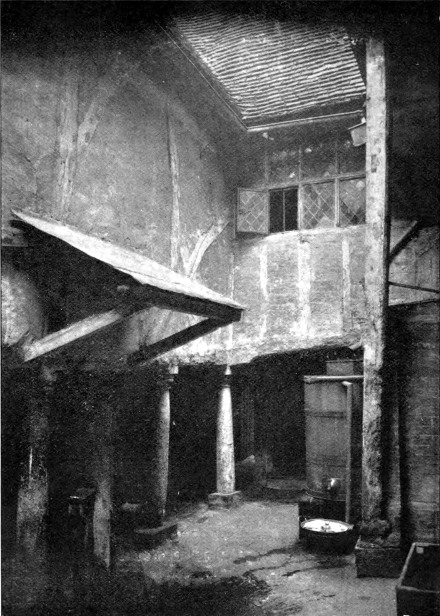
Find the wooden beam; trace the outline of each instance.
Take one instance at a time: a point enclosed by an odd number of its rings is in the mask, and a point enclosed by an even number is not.
[[[407,245],[418,233],[424,225],[419,221],[414,221],[411,225],[399,239],[391,249],[388,256],[388,263],[390,264],[394,259]]]
[[[169,161],[171,174],[172,194],[171,228],[170,239],[170,267],[174,270],[178,270],[179,256],[180,230],[180,200],[181,196],[180,191],[179,160],[176,141],[171,117],[167,112],[167,128]]]
[[[384,380],[383,382],[386,318],[386,311],[388,303],[388,252],[387,151],[388,113],[386,95],[386,82],[385,51],[383,41],[371,37],[367,42],[366,54],[367,94],[366,107],[367,115],[366,170],[365,294],[367,319],[364,336],[364,395],[363,420],[362,499],[362,515],[364,524],[381,518],[382,494],[382,421]]]
[[[440,290],[438,289],[429,288],[412,285],[390,281],[388,283],[389,285],[399,287],[413,289],[415,290],[427,292],[439,294]]]
[[[32,343],[22,349],[22,357],[24,362],[29,362],[35,359],[64,349],[74,343],[85,339],[122,321],[126,318],[144,310],[152,305],[159,307],[202,316],[210,316],[209,325],[199,329],[203,332],[195,337],[214,330],[231,322],[240,320],[242,310],[206,301],[152,288],[141,287],[134,300],[107,312],[88,317]],[[185,344],[186,336],[190,336],[189,341],[193,339],[193,333],[187,334],[187,329],[164,340],[177,340],[176,347]],[[159,350],[164,341],[160,341],[153,346]],[[171,350],[172,346],[157,354]],[[178,336],[183,333],[182,343]],[[196,328],[194,332],[200,331]]]
[[[307,375],[303,377],[303,381],[308,384],[320,382],[332,382],[355,381],[362,381],[364,377],[361,375],[311,375]]]
[[[147,347],[144,350],[134,353],[128,357],[128,364],[133,367],[141,367],[153,359],[180,346],[188,343],[215,330],[224,325],[229,324],[226,322],[222,323],[217,320],[209,319],[200,322]]]
[[[57,178],[54,189],[55,206],[58,218],[63,220],[68,213],[73,187],[73,182],[76,174],[77,162],[78,119],[79,93],[79,81],[80,73],[78,65],[79,59],[74,55],[64,63],[64,72],[61,92],[58,107],[57,130],[58,152],[58,161]]]
[[[28,362],[53,352],[62,350],[71,344],[84,339],[96,333],[121,321],[128,315],[122,311],[115,309],[107,312],[89,317],[51,334],[48,335],[24,348],[23,353],[23,361]]]

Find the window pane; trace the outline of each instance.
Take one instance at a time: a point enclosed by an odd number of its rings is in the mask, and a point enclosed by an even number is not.
[[[365,168],[365,147],[362,146],[358,147],[354,147],[350,138],[338,142],[338,151],[339,173],[348,173],[363,172]]]
[[[298,229],[298,191],[295,187],[295,189],[289,189],[284,192],[285,210],[285,231],[294,230]]]
[[[283,208],[283,193],[282,189],[277,191],[271,191],[269,204],[270,210],[270,223],[269,232],[272,233],[284,231]]]
[[[308,229],[322,227],[335,227],[334,194],[335,186],[334,182],[325,182],[327,183],[310,184],[304,185],[302,189],[302,198],[301,202],[302,210],[302,221],[301,228]]]
[[[363,224],[365,221],[365,179],[361,178],[350,180],[340,180],[339,192],[340,226],[344,227],[352,225]]]
[[[260,191],[239,189],[238,197],[237,218],[237,231],[240,232],[250,233],[267,234],[268,230],[268,222],[267,191]]]

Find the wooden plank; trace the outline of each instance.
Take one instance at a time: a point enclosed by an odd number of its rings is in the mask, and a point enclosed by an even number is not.
[[[386,312],[388,301],[388,275],[387,258],[388,254],[387,151],[388,115],[386,96],[385,53],[383,41],[371,37],[367,42],[366,66],[367,78],[367,102],[366,183],[365,282],[366,320],[364,336],[364,392],[363,425],[362,494],[362,515],[364,524],[381,518],[381,509],[383,488],[382,483],[382,420],[384,387],[383,378],[385,342]]]
[[[217,329],[222,325],[219,321],[211,319],[207,319],[203,321],[187,328],[162,340],[147,347],[143,350],[135,353],[128,357],[128,364],[131,366],[142,367],[146,363],[157,357],[178,347],[188,343]],[[227,323],[223,323],[225,326]]]
[[[410,226],[390,250],[388,258],[389,265],[394,259],[407,245],[418,233],[420,229],[424,226],[420,221],[414,221]]]
[[[177,292],[164,291],[147,285],[143,285],[132,289],[131,295],[137,302],[141,302],[153,305],[159,308],[197,315],[229,322],[238,321],[240,320],[243,309],[220,304],[216,302],[183,295]]]

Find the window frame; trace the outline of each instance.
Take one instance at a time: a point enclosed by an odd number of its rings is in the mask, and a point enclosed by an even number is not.
[[[285,190],[296,188],[298,192],[298,228],[291,231],[279,231],[271,233],[269,231],[268,235],[274,235],[280,233],[286,233],[296,231],[308,231],[316,229],[303,227],[303,187],[306,185],[315,185],[333,182],[335,187],[334,194],[335,218],[335,222],[334,226],[329,228],[342,228],[340,224],[340,191],[339,189],[340,181],[360,179],[365,179],[366,175],[364,171],[361,172],[338,174],[331,175],[325,178],[319,178],[307,180],[302,179],[295,183],[288,183],[267,188],[270,204],[270,194],[272,191]],[[348,225],[351,226],[359,226],[357,225]],[[268,228],[271,228],[269,223]]]
[[[286,233],[292,231],[300,231],[299,222],[300,218],[299,207],[300,190],[298,185],[290,185],[285,187],[274,188],[268,189],[268,235],[273,235],[279,233]],[[283,223],[283,230],[270,232],[271,222],[271,194],[276,192],[282,192],[283,200],[282,199]],[[286,229],[286,218],[285,197],[285,193],[292,190],[295,190],[296,194],[297,223],[297,224],[295,229]]]

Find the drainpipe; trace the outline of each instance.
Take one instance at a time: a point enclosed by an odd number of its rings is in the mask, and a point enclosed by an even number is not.
[[[353,395],[353,383],[348,381],[343,381],[342,384],[347,390],[346,407],[347,435],[347,443],[346,472],[346,486],[345,509],[345,522],[350,523],[351,509],[351,479],[352,457],[352,417]]]

